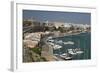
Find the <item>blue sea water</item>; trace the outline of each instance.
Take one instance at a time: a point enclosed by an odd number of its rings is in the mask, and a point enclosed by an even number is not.
[[[58,50],[59,49],[55,50],[54,49],[54,54],[60,54],[65,53],[67,49],[72,49],[79,48],[84,51],[83,52],[82,54],[74,55],[72,59],[75,60],[82,60],[91,59],[91,33],[89,32],[85,33],[81,33],[76,35],[64,36],[65,37],[52,38],[56,41],[63,40],[61,41],[66,42],[71,41],[75,43],[73,44],[65,44],[59,43],[60,46],[61,44],[62,48]],[[55,44],[58,44],[58,43],[55,42]]]

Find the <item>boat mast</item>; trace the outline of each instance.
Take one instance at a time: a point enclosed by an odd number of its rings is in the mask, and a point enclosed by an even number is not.
[[[78,39],[78,50],[80,47],[80,41]]]

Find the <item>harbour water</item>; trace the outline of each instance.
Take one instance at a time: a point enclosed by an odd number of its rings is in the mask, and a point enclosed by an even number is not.
[[[62,47],[62,48],[54,50],[53,53],[56,54],[60,54],[58,55],[65,53],[67,53],[65,52],[69,49],[73,49],[80,48],[83,52],[83,53],[75,55],[73,55],[72,60],[82,60],[91,59],[91,33],[89,32],[85,33],[82,33],[75,35],[66,36],[62,37],[53,38],[55,44],[61,45]],[[57,41],[70,42],[68,41],[73,42],[75,43],[73,44],[65,44]]]

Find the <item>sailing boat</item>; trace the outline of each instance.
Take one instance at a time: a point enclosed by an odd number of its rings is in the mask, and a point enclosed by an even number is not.
[[[75,49],[76,53],[78,54],[82,54],[84,52],[80,49],[82,48],[79,48],[80,42],[78,40],[78,45],[79,43],[78,48]]]

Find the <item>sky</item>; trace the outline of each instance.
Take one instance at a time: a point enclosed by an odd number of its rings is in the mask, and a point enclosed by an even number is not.
[[[33,18],[40,21],[44,21],[57,22],[64,22],[69,23],[82,24],[91,24],[91,14],[90,13],[86,13],[72,12],[62,12],[58,11],[60,12],[56,11],[46,11],[32,10],[23,10],[23,19],[32,19]]]

